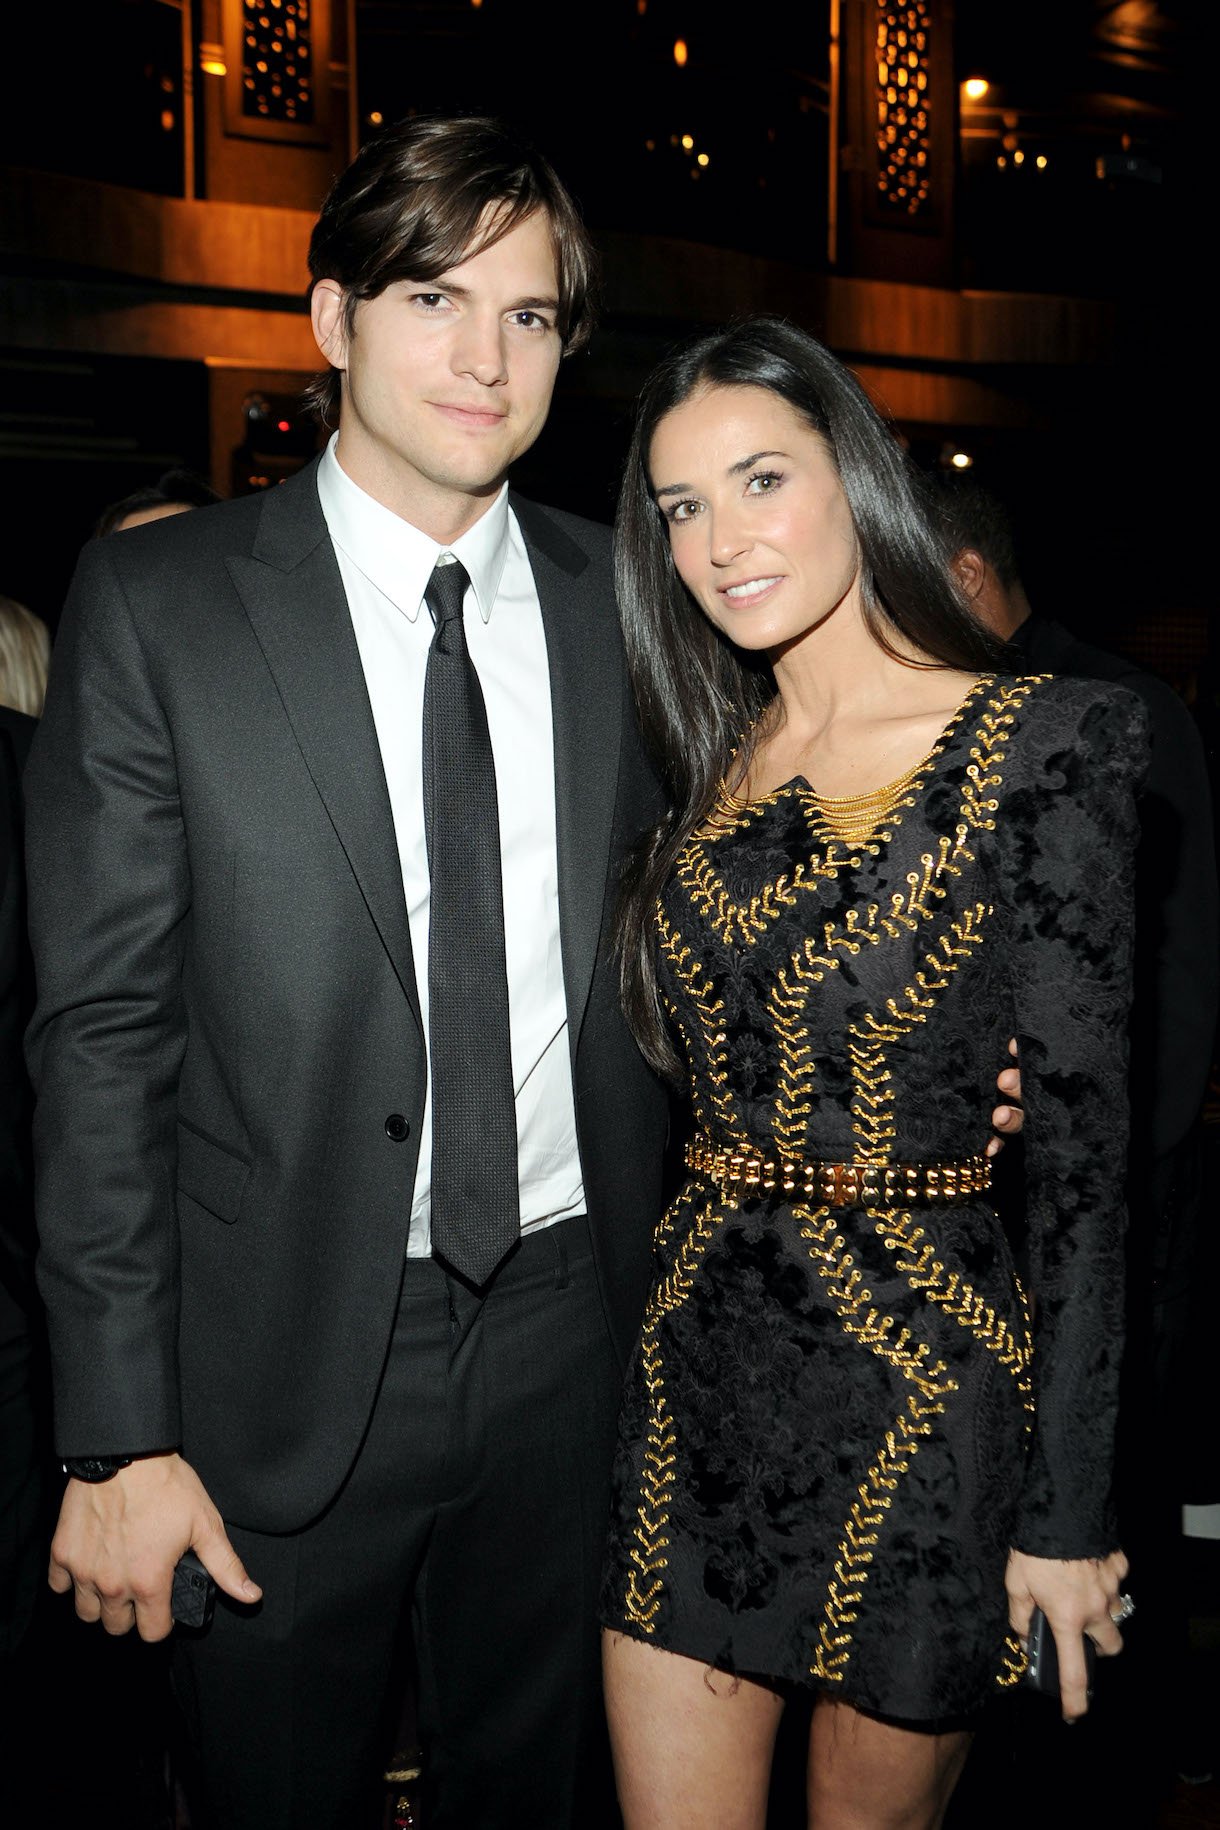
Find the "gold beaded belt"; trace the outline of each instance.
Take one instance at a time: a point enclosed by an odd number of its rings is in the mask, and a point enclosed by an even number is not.
[[[762,1153],[747,1146],[718,1144],[705,1133],[698,1133],[686,1144],[685,1159],[689,1170],[716,1185],[727,1199],[734,1191],[793,1194],[830,1206],[839,1207],[962,1201],[986,1192],[991,1186],[991,1161],[981,1154],[957,1163],[885,1163],[803,1161]]]

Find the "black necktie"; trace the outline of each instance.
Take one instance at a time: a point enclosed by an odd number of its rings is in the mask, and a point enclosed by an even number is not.
[[[511,1062],[496,775],[483,697],[467,645],[462,608],[469,577],[459,561],[436,565],[424,596],[436,624],[426,670],[423,719],[423,791],[430,878],[429,977],[429,1028],[433,1143],[431,1209],[432,1251],[475,1286],[485,1283],[519,1235],[517,1136]]]

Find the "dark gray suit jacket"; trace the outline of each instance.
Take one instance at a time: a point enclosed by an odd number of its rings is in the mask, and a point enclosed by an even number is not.
[[[41,1288],[48,1308],[60,1453],[131,1452],[181,1444],[228,1520],[268,1531],[301,1526],[331,1499],[353,1458],[371,1410],[395,1312],[423,1109],[427,1062],[390,804],[358,651],[311,467],[277,489],[92,543],[82,554],[57,642],[48,701],[28,770],[30,905],[39,999],[27,1046],[35,1083]],[[537,583],[549,654],[555,737],[561,933],[583,1175],[606,1315],[621,1355],[627,1354],[643,1308],[666,1122],[666,1099],[640,1059],[619,1011],[609,933],[621,855],[656,810],[656,789],[639,748],[613,600],[607,529],[515,499]]]

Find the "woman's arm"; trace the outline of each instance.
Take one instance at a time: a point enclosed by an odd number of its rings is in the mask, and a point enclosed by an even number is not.
[[[1027,1205],[1034,1326],[1033,1374],[1036,1412],[1009,1576],[1014,1628],[1022,1632],[1037,1600],[1056,1632],[1067,1715],[1085,1707],[1080,1633],[1087,1628],[1103,1650],[1118,1650],[1109,1613],[1126,1566],[1118,1546],[1112,1495],[1112,1464],[1123,1334],[1123,1246],[1127,1127],[1127,1025],[1130,1000],[1137,823],[1134,796],[1148,756],[1147,714],[1132,694],[1080,681],[1056,681],[1034,690],[1008,752],[1007,785],[996,814],[999,884],[1025,1094]]]

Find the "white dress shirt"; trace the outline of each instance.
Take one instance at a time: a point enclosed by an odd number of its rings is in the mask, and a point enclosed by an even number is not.
[[[540,606],[525,544],[504,488],[476,524],[446,549],[365,493],[343,472],[332,437],[317,471],[321,506],[336,553],[369,693],[395,827],[425,1039],[428,1033],[428,962],[430,891],[422,799],[422,720],[425,674],[434,625],[422,598],[436,563],[450,553],[464,564],[470,579],[464,618],[469,649],[483,692],[497,778],[511,1049],[518,1135],[520,1212],[523,1233],[584,1211],[560,947],[553,740],[548,660]],[[430,1250],[431,1094],[429,1084],[411,1214],[408,1255],[427,1256]]]

